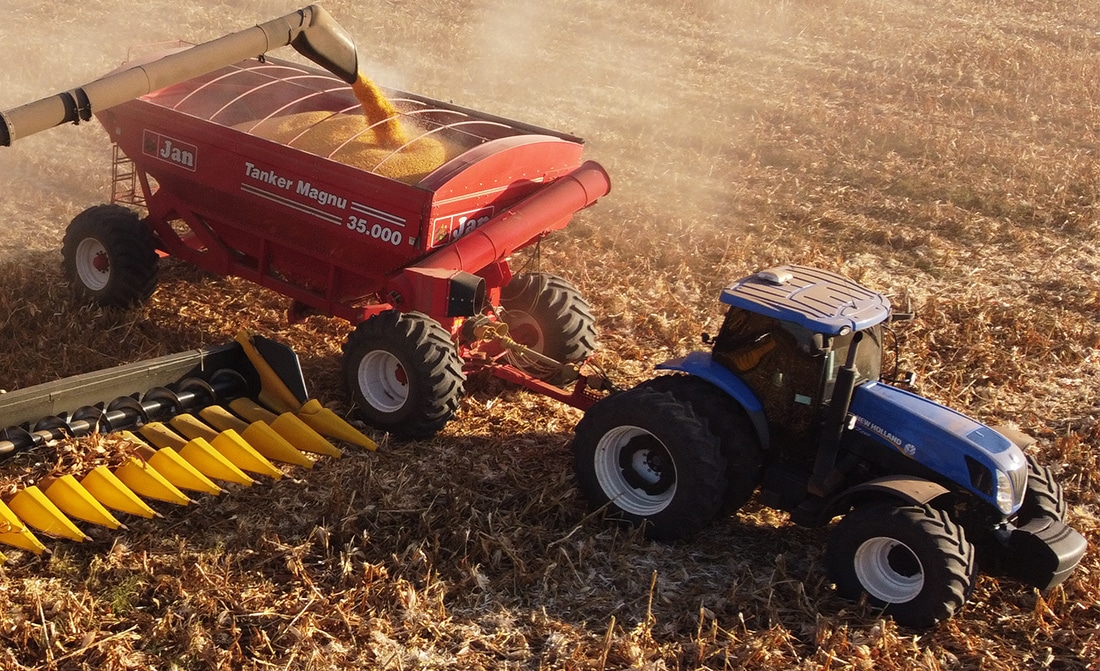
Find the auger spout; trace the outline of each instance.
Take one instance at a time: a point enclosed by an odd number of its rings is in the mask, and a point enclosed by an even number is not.
[[[77,124],[91,119],[93,114],[149,93],[210,72],[219,68],[266,53],[271,50],[288,45],[348,83],[354,83],[358,75],[357,52],[351,37],[320,5],[311,5],[285,16],[140,64],[113,72],[85,85],[0,113],[0,146],[10,146],[13,141],[67,122]]]

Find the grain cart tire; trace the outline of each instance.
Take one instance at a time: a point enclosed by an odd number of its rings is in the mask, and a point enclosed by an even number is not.
[[[1022,505],[1017,514],[1015,522],[1019,527],[1039,517],[1047,517],[1065,523],[1067,509],[1062,486],[1055,478],[1052,470],[1048,467],[1039,464],[1035,457],[1029,454],[1026,457],[1028,469],[1028,475],[1027,486]]]
[[[539,353],[563,363],[579,363],[585,361],[595,350],[597,336],[594,318],[590,306],[573,285],[560,277],[546,273],[517,274],[501,291],[502,318],[509,328],[509,335],[515,340]],[[509,362],[537,378],[556,384],[567,384],[577,377],[576,371],[570,368],[560,369],[549,368],[539,362],[524,360],[522,355],[509,355]]]
[[[426,438],[435,434],[455,415],[461,399],[465,380],[460,359],[447,331],[437,322],[419,312],[404,313],[390,310],[368,318],[349,335],[343,349],[343,376],[346,387],[357,408],[359,417],[370,425],[406,438]]]
[[[739,404],[720,389],[702,378],[686,375],[664,375],[643,382],[637,386],[671,394],[678,400],[691,406],[697,416],[706,420],[708,427],[721,441],[722,453],[727,463],[727,479],[729,485],[722,512],[731,513],[737,510],[751,498],[759,482],[763,464],[762,452],[759,439],[749,418]]]
[[[656,540],[669,541],[688,536],[709,524],[722,508],[728,485],[720,440],[690,406],[671,395],[650,389],[637,388],[605,398],[588,410],[577,426],[573,446],[576,473],[581,490],[594,509],[606,508],[610,517],[644,527],[647,536]]]
[[[156,285],[157,259],[153,234],[141,221],[136,213],[122,206],[110,204],[91,207],[77,215],[66,229],[62,250],[64,270],[78,298],[105,306],[126,307],[143,302],[151,296]]]
[[[874,503],[855,509],[843,518],[831,533],[825,556],[827,567],[840,595],[854,600],[866,593],[871,604],[881,608],[901,625],[916,627],[928,627],[951,616],[962,607],[972,591],[977,577],[977,566],[974,548],[966,538],[963,529],[943,511],[927,506],[898,505],[893,503]]]

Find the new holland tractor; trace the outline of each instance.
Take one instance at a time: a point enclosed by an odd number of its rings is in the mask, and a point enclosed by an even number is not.
[[[579,484],[594,507],[606,507],[612,517],[642,525],[655,540],[675,540],[689,535],[745,504],[758,490],[760,503],[789,512],[794,524],[821,527],[842,516],[830,535],[824,560],[840,595],[854,599],[864,595],[903,625],[927,627],[954,614],[970,596],[980,570],[1012,577],[1043,590],[1059,585],[1072,571],[1087,549],[1084,537],[1065,524],[1066,507],[1061,486],[1025,449],[1034,441],[1016,430],[991,427],[890,383],[882,377],[883,335],[894,316],[889,299],[835,273],[799,266],[782,266],[750,275],[722,291],[721,299],[729,308],[718,336],[703,340],[713,347],[657,366],[669,373],[595,403],[577,426],[573,447]]]

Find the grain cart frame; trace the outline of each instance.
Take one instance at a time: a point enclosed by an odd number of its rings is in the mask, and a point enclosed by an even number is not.
[[[604,382],[582,366],[595,349],[595,321],[585,299],[566,280],[541,271],[513,276],[507,257],[567,225],[573,215],[610,191],[609,176],[596,162],[584,161],[581,138],[401,91],[388,92],[407,128],[416,128],[402,146],[380,154],[368,169],[341,159],[345,142],[328,153],[299,148],[314,125],[289,138],[271,139],[260,130],[299,113],[341,120],[357,111],[358,58],[351,38],[316,4],[280,18],[197,46],[184,46],[134,60],[91,84],[2,113],[0,145],[64,122],[80,123],[96,117],[116,147],[114,202],[85,209],[67,228],[63,248],[65,270],[79,296],[106,305],[130,305],[147,299],[154,289],[158,254],[172,256],[217,274],[242,277],[292,298],[291,320],[315,313],[338,316],[357,325],[344,346],[343,380],[361,418],[373,426],[409,437],[430,437],[456,414],[467,373],[479,369],[582,408],[595,401]],[[387,169],[408,159],[401,152],[434,143],[450,148],[443,162],[422,174],[389,176]],[[326,71],[263,55],[287,44],[323,67]]]
[[[721,292],[729,311],[710,352],[696,352],[657,366],[675,375],[661,376],[595,403],[577,426],[573,447],[579,484],[592,505],[622,520],[645,525],[651,537],[668,540],[687,536],[745,503],[759,490],[759,502],[787,512],[796,524],[819,527],[842,515],[831,535],[824,560],[841,596],[857,598],[863,593],[902,624],[924,627],[951,616],[968,598],[980,570],[1010,576],[1043,590],[1057,586],[1073,571],[1086,550],[1085,538],[1065,524],[1066,503],[1052,472],[1023,451],[1035,441],[1010,428],[991,428],[946,407],[886,383],[881,374],[884,329],[893,316],[889,299],[835,273],[798,266],[782,266],[744,278]]]

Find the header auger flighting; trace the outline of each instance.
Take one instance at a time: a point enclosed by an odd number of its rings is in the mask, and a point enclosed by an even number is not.
[[[512,276],[508,255],[539,241],[610,190],[609,177],[597,163],[583,161],[580,138],[404,92],[382,92],[360,74],[353,42],[320,7],[311,6],[282,18],[204,44],[142,59],[83,87],[3,113],[4,143],[66,121],[79,122],[95,116],[107,131],[117,151],[113,203],[90,207],[72,220],[63,243],[64,268],[79,295],[105,305],[129,305],[146,299],[154,289],[158,253],[176,257],[218,274],[243,277],[290,297],[292,320],[314,313],[339,316],[357,325],[344,346],[343,378],[360,417],[370,425],[411,438],[436,433],[456,413],[467,373],[478,368],[583,408],[595,401],[605,382],[583,366],[595,347],[594,317],[576,289],[562,278],[540,271]],[[327,72],[261,54],[286,43],[324,67]]]

